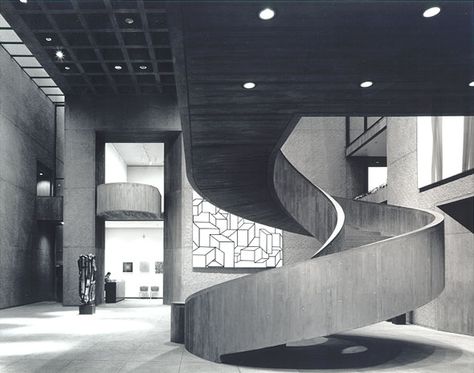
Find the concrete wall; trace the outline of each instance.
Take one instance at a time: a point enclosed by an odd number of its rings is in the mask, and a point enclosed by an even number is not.
[[[152,123],[164,123],[145,113],[139,113],[132,102],[131,112],[121,112],[118,116],[114,111],[117,106],[112,102],[85,104],[83,99],[67,99],[66,122],[66,174],[65,223],[64,231],[65,249],[64,304],[77,304],[77,273],[75,262],[79,254],[97,251],[95,225],[95,186],[97,178],[95,174],[95,131],[114,133],[131,129],[147,132],[159,131],[160,127],[153,128]],[[180,135],[176,140],[167,142],[165,148],[165,179],[164,274],[164,302],[181,301],[196,291],[243,275],[256,272],[260,269],[193,269],[192,264],[192,189],[186,177],[182,139]],[[346,162],[344,151],[345,141],[345,119],[304,118],[297,127],[285,147],[285,153],[306,176],[335,195],[352,197],[363,192],[363,184],[360,180],[365,169],[355,162]],[[304,260],[311,256],[321,244],[313,238],[284,232],[283,251],[284,265]],[[138,123],[131,123],[135,114],[144,118]],[[144,104],[140,110],[149,110]],[[177,120],[171,116],[169,120]]]
[[[131,142],[136,141],[143,142],[162,141],[163,134],[180,132],[180,122],[175,100],[163,97],[112,97],[108,98],[68,96],[66,100],[65,141],[65,190],[64,209],[63,302],[66,306],[79,304],[77,274],[77,260],[80,254],[96,253],[98,269],[97,296],[98,303],[102,301],[103,287],[104,228],[103,222],[96,218],[96,185],[104,182],[104,142],[108,135],[112,142],[117,141]],[[121,141],[112,136],[121,136]]]
[[[347,162],[345,156],[345,118],[312,118],[303,118],[298,124],[283,148],[285,154],[304,175],[336,196],[353,197],[364,191],[364,177],[365,168],[358,162]],[[179,254],[180,261],[176,259],[176,269],[180,271],[181,285],[181,291],[177,292],[175,300],[180,301],[198,290],[251,273],[262,271],[258,269],[193,269],[192,264],[192,189],[184,175],[184,169],[181,176],[182,192],[180,198],[183,214],[181,218],[183,233],[182,249]],[[291,233],[283,232],[283,266],[308,259],[321,244],[314,238]]]
[[[345,117],[303,117],[299,122],[282,149],[284,153],[297,169],[311,181],[327,192],[334,196],[352,198],[364,192],[364,186],[367,179],[367,170],[362,160],[347,160],[345,155],[346,137]]]
[[[44,300],[53,299],[54,291],[54,237],[49,226],[37,224],[35,216],[36,178],[37,159],[51,169],[54,169],[54,139],[55,113],[53,104],[36,86],[4,50],[0,46],[0,308],[9,307]]]
[[[413,313],[413,322],[422,325],[445,331],[474,335],[474,236],[470,231],[445,214],[446,285],[444,292],[435,300]],[[426,208],[430,208],[442,213],[442,211],[435,206],[447,201],[474,194],[474,175],[467,176],[443,185],[425,191],[420,193],[417,185],[417,145],[416,118],[412,117],[406,118],[389,118],[387,130],[388,198],[388,203],[403,206]]]

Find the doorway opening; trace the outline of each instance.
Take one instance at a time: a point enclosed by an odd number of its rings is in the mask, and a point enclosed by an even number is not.
[[[124,298],[163,299],[163,265],[164,243],[164,221],[117,221],[105,221],[105,250],[104,273],[110,273],[110,278],[122,287],[121,291]],[[134,183],[150,185],[158,189],[162,197],[161,205],[163,210],[164,200],[164,143],[105,143],[105,183]]]

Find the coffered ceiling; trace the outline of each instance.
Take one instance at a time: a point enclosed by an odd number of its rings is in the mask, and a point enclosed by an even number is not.
[[[128,1],[104,0],[31,0],[22,2],[17,0],[1,0],[0,10],[10,24],[48,73],[65,93],[84,94],[175,94],[173,58],[169,39],[167,13],[161,2],[144,0]]]

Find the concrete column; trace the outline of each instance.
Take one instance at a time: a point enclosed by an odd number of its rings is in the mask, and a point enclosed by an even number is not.
[[[71,128],[76,119],[66,109],[65,150],[65,178],[64,201],[64,237],[63,260],[63,305],[76,305],[80,304],[78,292],[78,277],[77,258],[83,254],[96,254],[95,188],[96,184],[96,138],[94,130],[78,130]]]

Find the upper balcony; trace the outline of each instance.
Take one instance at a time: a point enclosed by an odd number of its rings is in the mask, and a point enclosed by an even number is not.
[[[97,187],[97,216],[104,218],[105,220],[122,221],[152,221],[163,220],[161,209],[161,195],[159,190],[154,186],[143,184],[124,182],[126,183],[114,183],[102,184]]]

